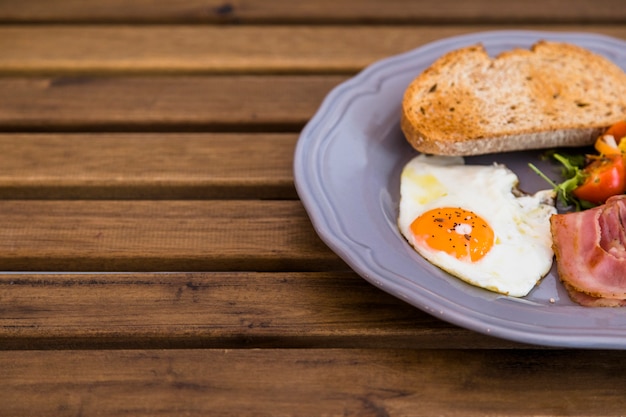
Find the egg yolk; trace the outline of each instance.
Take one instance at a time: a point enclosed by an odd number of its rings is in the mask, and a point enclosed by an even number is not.
[[[417,217],[410,226],[412,232],[417,238],[422,240],[430,247],[435,250],[444,251],[460,260],[475,262],[481,259],[492,248],[494,241],[494,232],[487,222],[475,213],[461,208],[445,207],[430,210]]]

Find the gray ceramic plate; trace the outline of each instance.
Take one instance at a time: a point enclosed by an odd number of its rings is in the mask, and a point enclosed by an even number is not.
[[[626,42],[604,36],[588,34],[517,31],[499,31],[478,33],[440,40],[406,53],[377,62],[332,91],[302,132],[295,151],[294,172],[297,190],[316,230],[325,243],[366,280],[385,291],[441,319],[478,332],[515,341],[550,346],[626,349],[626,309],[581,307],[571,302],[561,285],[555,267],[527,297],[520,299],[500,295],[468,285],[425,261],[411,249],[396,228],[400,172],[405,163],[416,154],[405,141],[399,126],[400,103],[405,88],[414,77],[445,52],[479,42],[493,55],[515,47],[528,47],[540,39],[564,41],[580,45],[607,57],[626,70]],[[547,171],[556,169],[539,160],[540,152],[517,152],[470,158],[466,161],[473,164],[504,163],[519,175],[522,189],[529,192],[549,187],[527,167],[530,161]]]

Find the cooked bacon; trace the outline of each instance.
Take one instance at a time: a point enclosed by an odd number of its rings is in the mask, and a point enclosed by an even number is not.
[[[588,307],[617,307],[626,306],[626,299],[620,299],[599,297],[595,297],[576,290],[570,285],[565,282],[563,284],[567,291],[570,298],[575,302],[581,305]]]
[[[621,305],[626,298],[626,194],[609,198],[604,205],[581,212],[553,215],[551,219],[551,229],[559,276],[568,289],[573,300],[584,305],[608,304],[612,306]]]
[[[626,231],[624,227],[624,223],[626,214],[626,200],[621,195],[619,199],[611,200],[614,202],[605,205],[598,220],[599,221],[601,233],[599,245],[608,252],[619,258],[626,257],[626,251],[624,247],[626,243]]]

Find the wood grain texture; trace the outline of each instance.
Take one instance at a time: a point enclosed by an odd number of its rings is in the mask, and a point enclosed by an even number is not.
[[[0,131],[24,130],[29,131],[176,131],[299,131],[315,112],[328,92],[347,78],[342,76],[218,76],[80,77],[50,77],[0,78]]]
[[[293,156],[297,134],[112,134],[94,133],[90,134],[0,134],[0,199],[181,199],[234,198],[297,199],[293,181]]]
[[[304,270],[345,269],[343,262],[323,244],[315,233],[307,216],[299,201],[220,200],[206,201],[54,201],[0,200],[0,270],[43,271],[144,271],[271,270],[299,271]]]
[[[332,73],[352,74],[383,58],[405,52],[439,39],[475,32],[503,29],[535,29],[555,31],[572,31],[570,26],[495,26],[491,25],[439,26],[356,26],[352,27],[318,26],[193,26],[171,25],[142,26],[72,25],[12,26],[0,26],[0,74],[18,75],[29,74],[177,74],[305,73],[309,74]],[[626,40],[626,28],[622,25],[604,25],[576,27],[576,31],[597,32]]]
[[[129,350],[11,351],[0,354],[0,401],[6,414],[15,417],[39,415],[73,416],[80,415],[117,416],[121,415],[148,416],[160,415],[217,416],[279,415],[284,416],[320,415],[329,416],[546,416],[565,415],[588,416],[618,416],[626,409],[626,388],[623,383],[626,366],[622,353],[614,351],[548,350],[443,350],[383,349],[294,349],[260,350]]]
[[[382,22],[407,23],[493,22],[567,22],[572,23],[625,21],[626,15],[621,0],[598,0],[591,2],[584,0],[555,0],[551,1],[529,0],[522,2],[505,2],[494,0],[476,0],[469,2],[462,0],[426,0],[417,2],[409,0],[387,0],[382,4],[376,0],[318,0],[314,2],[294,2],[287,0],[240,0],[232,1],[210,0],[163,1],[151,0],[112,0],[105,2],[88,2],[73,0],[6,0],[0,3],[0,21],[11,22],[126,22],[142,23],[166,22],[257,23],[378,23]]]
[[[423,348],[435,349],[454,348],[528,348],[528,346],[486,336],[443,322],[379,290],[352,272],[295,273],[213,272],[203,273],[39,274],[0,274],[0,349],[135,348],[253,348],[257,347],[306,348]]]

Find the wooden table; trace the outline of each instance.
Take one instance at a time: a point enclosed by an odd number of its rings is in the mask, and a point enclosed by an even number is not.
[[[293,152],[299,133],[329,91],[374,61],[450,36],[490,29],[531,29],[594,32],[626,39],[626,8],[621,0],[524,1],[520,2],[445,0],[325,0],[302,2],[282,0],[200,1],[119,0],[80,2],[69,0],[0,1],[0,271],[0,367],[0,416],[195,416],[216,415],[467,416],[626,415],[626,358],[622,351],[572,350],[524,345],[483,335],[443,322],[373,287],[349,269],[316,235],[295,191],[292,172]]]

